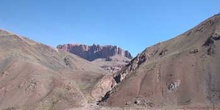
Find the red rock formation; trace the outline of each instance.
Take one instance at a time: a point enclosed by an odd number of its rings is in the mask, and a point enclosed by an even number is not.
[[[92,46],[85,45],[79,44],[63,44],[65,45],[60,45],[56,47],[59,49],[60,49],[70,52],[79,56],[89,61],[92,61],[99,58],[108,58],[112,56],[118,55],[123,56],[127,58],[132,59],[132,57],[130,53],[129,52],[122,49],[116,46],[109,45],[103,46],[93,44]]]

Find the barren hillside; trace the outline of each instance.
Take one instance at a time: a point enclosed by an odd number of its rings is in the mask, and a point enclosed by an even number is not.
[[[105,71],[96,65],[98,64],[102,65],[102,59],[98,59],[91,63],[77,56],[58,49],[54,49],[48,46],[38,43],[27,38],[15,35],[6,31],[0,30],[0,109],[7,110],[21,109],[28,110],[63,110],[67,109],[78,110],[108,110],[115,109],[120,110],[147,109],[170,110],[174,109],[187,110],[205,110],[220,109],[220,20],[220,14],[217,14],[201,23],[192,29],[172,39],[157,44],[147,48],[133,59],[123,68],[119,72],[107,75]],[[119,56],[115,56],[110,59],[117,60]]]
[[[211,107],[216,108],[220,103],[220,61],[220,13],[204,21],[194,28],[170,40],[163,42],[157,44],[146,49],[140,54],[136,57],[123,69],[118,74],[113,77],[118,84],[104,96],[100,104],[101,105],[123,107],[121,106],[130,107],[142,107],[153,108],[151,107],[169,108],[194,107],[194,109],[201,109],[204,107]]]
[[[12,33],[7,32],[3,30],[0,30],[0,109],[24,109],[31,110],[29,109],[46,110],[50,109],[57,110],[66,109],[76,107],[83,106],[87,104],[88,102],[93,100],[90,94],[90,92],[99,79],[105,74],[105,71],[100,68],[95,66],[89,62],[76,56],[63,51],[58,50],[23,37],[18,36]]]

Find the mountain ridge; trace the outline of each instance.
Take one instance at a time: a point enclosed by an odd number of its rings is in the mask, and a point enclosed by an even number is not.
[[[48,109],[68,109],[83,106],[87,104],[89,100],[93,100],[92,95],[91,97],[90,92],[96,84],[98,80],[106,74],[106,71],[79,57],[70,53],[61,51],[40,43],[34,41],[0,29],[0,96],[0,109],[24,109],[28,110],[33,109],[37,110]]]
[[[94,61],[95,59],[102,58],[106,58],[106,59],[112,56],[118,55],[123,56],[127,58],[132,59],[131,53],[126,50],[124,50],[117,46],[109,45],[104,45],[102,46],[98,44],[89,45],[79,44],[65,44],[63,45],[58,45],[57,48],[62,50],[70,52],[79,56],[89,61]]]
[[[141,53],[137,56],[124,68],[121,71],[114,75],[115,82],[117,82],[113,89],[107,92],[101,101],[100,105],[111,106],[126,106],[130,107],[134,106],[147,107],[155,107],[166,108],[168,107],[177,108],[181,106],[187,108],[194,107],[198,109],[202,109],[204,107],[213,107],[214,103],[217,107],[220,102],[218,98],[220,96],[220,92],[217,91],[220,90],[219,83],[219,71],[220,51],[219,47],[220,43],[220,14],[216,14],[189,30],[178,36],[167,41],[162,42],[147,48]]]
[[[61,50],[69,52],[87,60],[93,63],[94,64],[99,66],[105,70],[111,73],[115,73],[119,71],[122,68],[133,58],[130,53],[126,50],[124,50],[117,46],[110,45],[106,45],[102,46],[97,44],[97,45],[94,44],[90,46],[89,45],[79,44],[66,44],[62,45],[58,45],[57,48]]]

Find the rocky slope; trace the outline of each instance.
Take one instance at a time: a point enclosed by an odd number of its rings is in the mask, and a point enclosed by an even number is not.
[[[170,40],[163,42],[157,44],[151,47],[147,48],[140,54],[136,57],[124,68],[118,73],[114,74],[113,81],[111,81],[115,83],[110,83],[114,88],[107,92],[99,104],[107,106],[116,106],[120,107],[124,106],[131,107],[137,106],[151,108],[151,107],[168,108],[168,109],[175,108],[204,109],[219,109],[220,99],[220,27],[220,14],[217,14],[201,23],[194,28]]]
[[[116,46],[108,45],[104,46],[96,45],[95,44],[91,46],[79,44],[63,44],[65,45],[61,45],[57,46],[57,48],[62,50],[67,51],[74,54],[79,56],[87,60],[92,62],[93,64],[98,65],[102,68],[112,73],[116,73],[118,71],[128,63],[132,58],[131,54],[129,52],[122,49]]]
[[[93,88],[96,84],[99,79],[103,77],[106,72],[102,69],[79,57],[75,55],[64,52],[36,42],[26,38],[18,36],[12,33],[2,30],[0,30],[0,109],[11,110],[17,109],[28,110],[61,110],[73,108],[87,105],[88,102],[93,100],[93,97],[90,95]]]

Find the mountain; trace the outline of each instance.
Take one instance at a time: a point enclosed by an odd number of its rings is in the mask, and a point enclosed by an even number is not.
[[[89,61],[94,61],[95,59],[102,58],[108,59],[109,57],[117,55],[123,56],[129,59],[133,59],[132,58],[131,54],[127,51],[125,51],[122,49],[116,46],[109,45],[103,46],[93,44],[92,46],[85,45],[81,44],[66,44],[62,45],[58,45],[57,48],[60,49],[70,52],[83,58]]]
[[[120,47],[109,45],[102,46],[93,44],[92,46],[85,45],[81,44],[66,44],[62,45],[58,45],[57,48],[74,54],[79,56],[93,63],[93,64],[97,65],[106,70],[112,73],[116,73],[118,71],[128,63],[132,58],[131,53],[127,51],[120,48]]]
[[[119,71],[113,74],[109,74],[97,65],[105,60],[109,61],[124,58],[123,54],[115,54],[106,58],[102,58],[95,59],[89,62],[75,55],[59,49],[49,47],[45,45],[0,29],[0,109],[5,110],[82,110],[106,110],[115,109],[119,110],[132,109],[159,109],[202,110],[216,110],[220,109],[220,24],[220,14],[217,14],[201,23],[192,29],[172,39],[157,44],[147,48],[134,58]],[[93,104],[98,101],[98,105]]]
[[[174,108],[203,109],[220,109],[220,88],[220,18],[220,14],[217,14],[201,23],[192,29],[174,38],[164,42],[162,42],[147,48],[141,53],[137,56],[124,68],[121,71],[114,75],[114,78],[116,83],[111,90],[107,91],[107,92],[100,102],[99,105],[122,107],[143,107],[150,108],[154,107],[159,108],[176,109]]]
[[[93,99],[90,92],[96,84],[106,73],[103,69],[75,55],[56,49],[50,47],[45,45],[3,30],[0,30],[0,109],[7,110],[21,109],[24,110],[61,110],[68,109],[76,107],[85,106],[87,103],[92,101]]]

